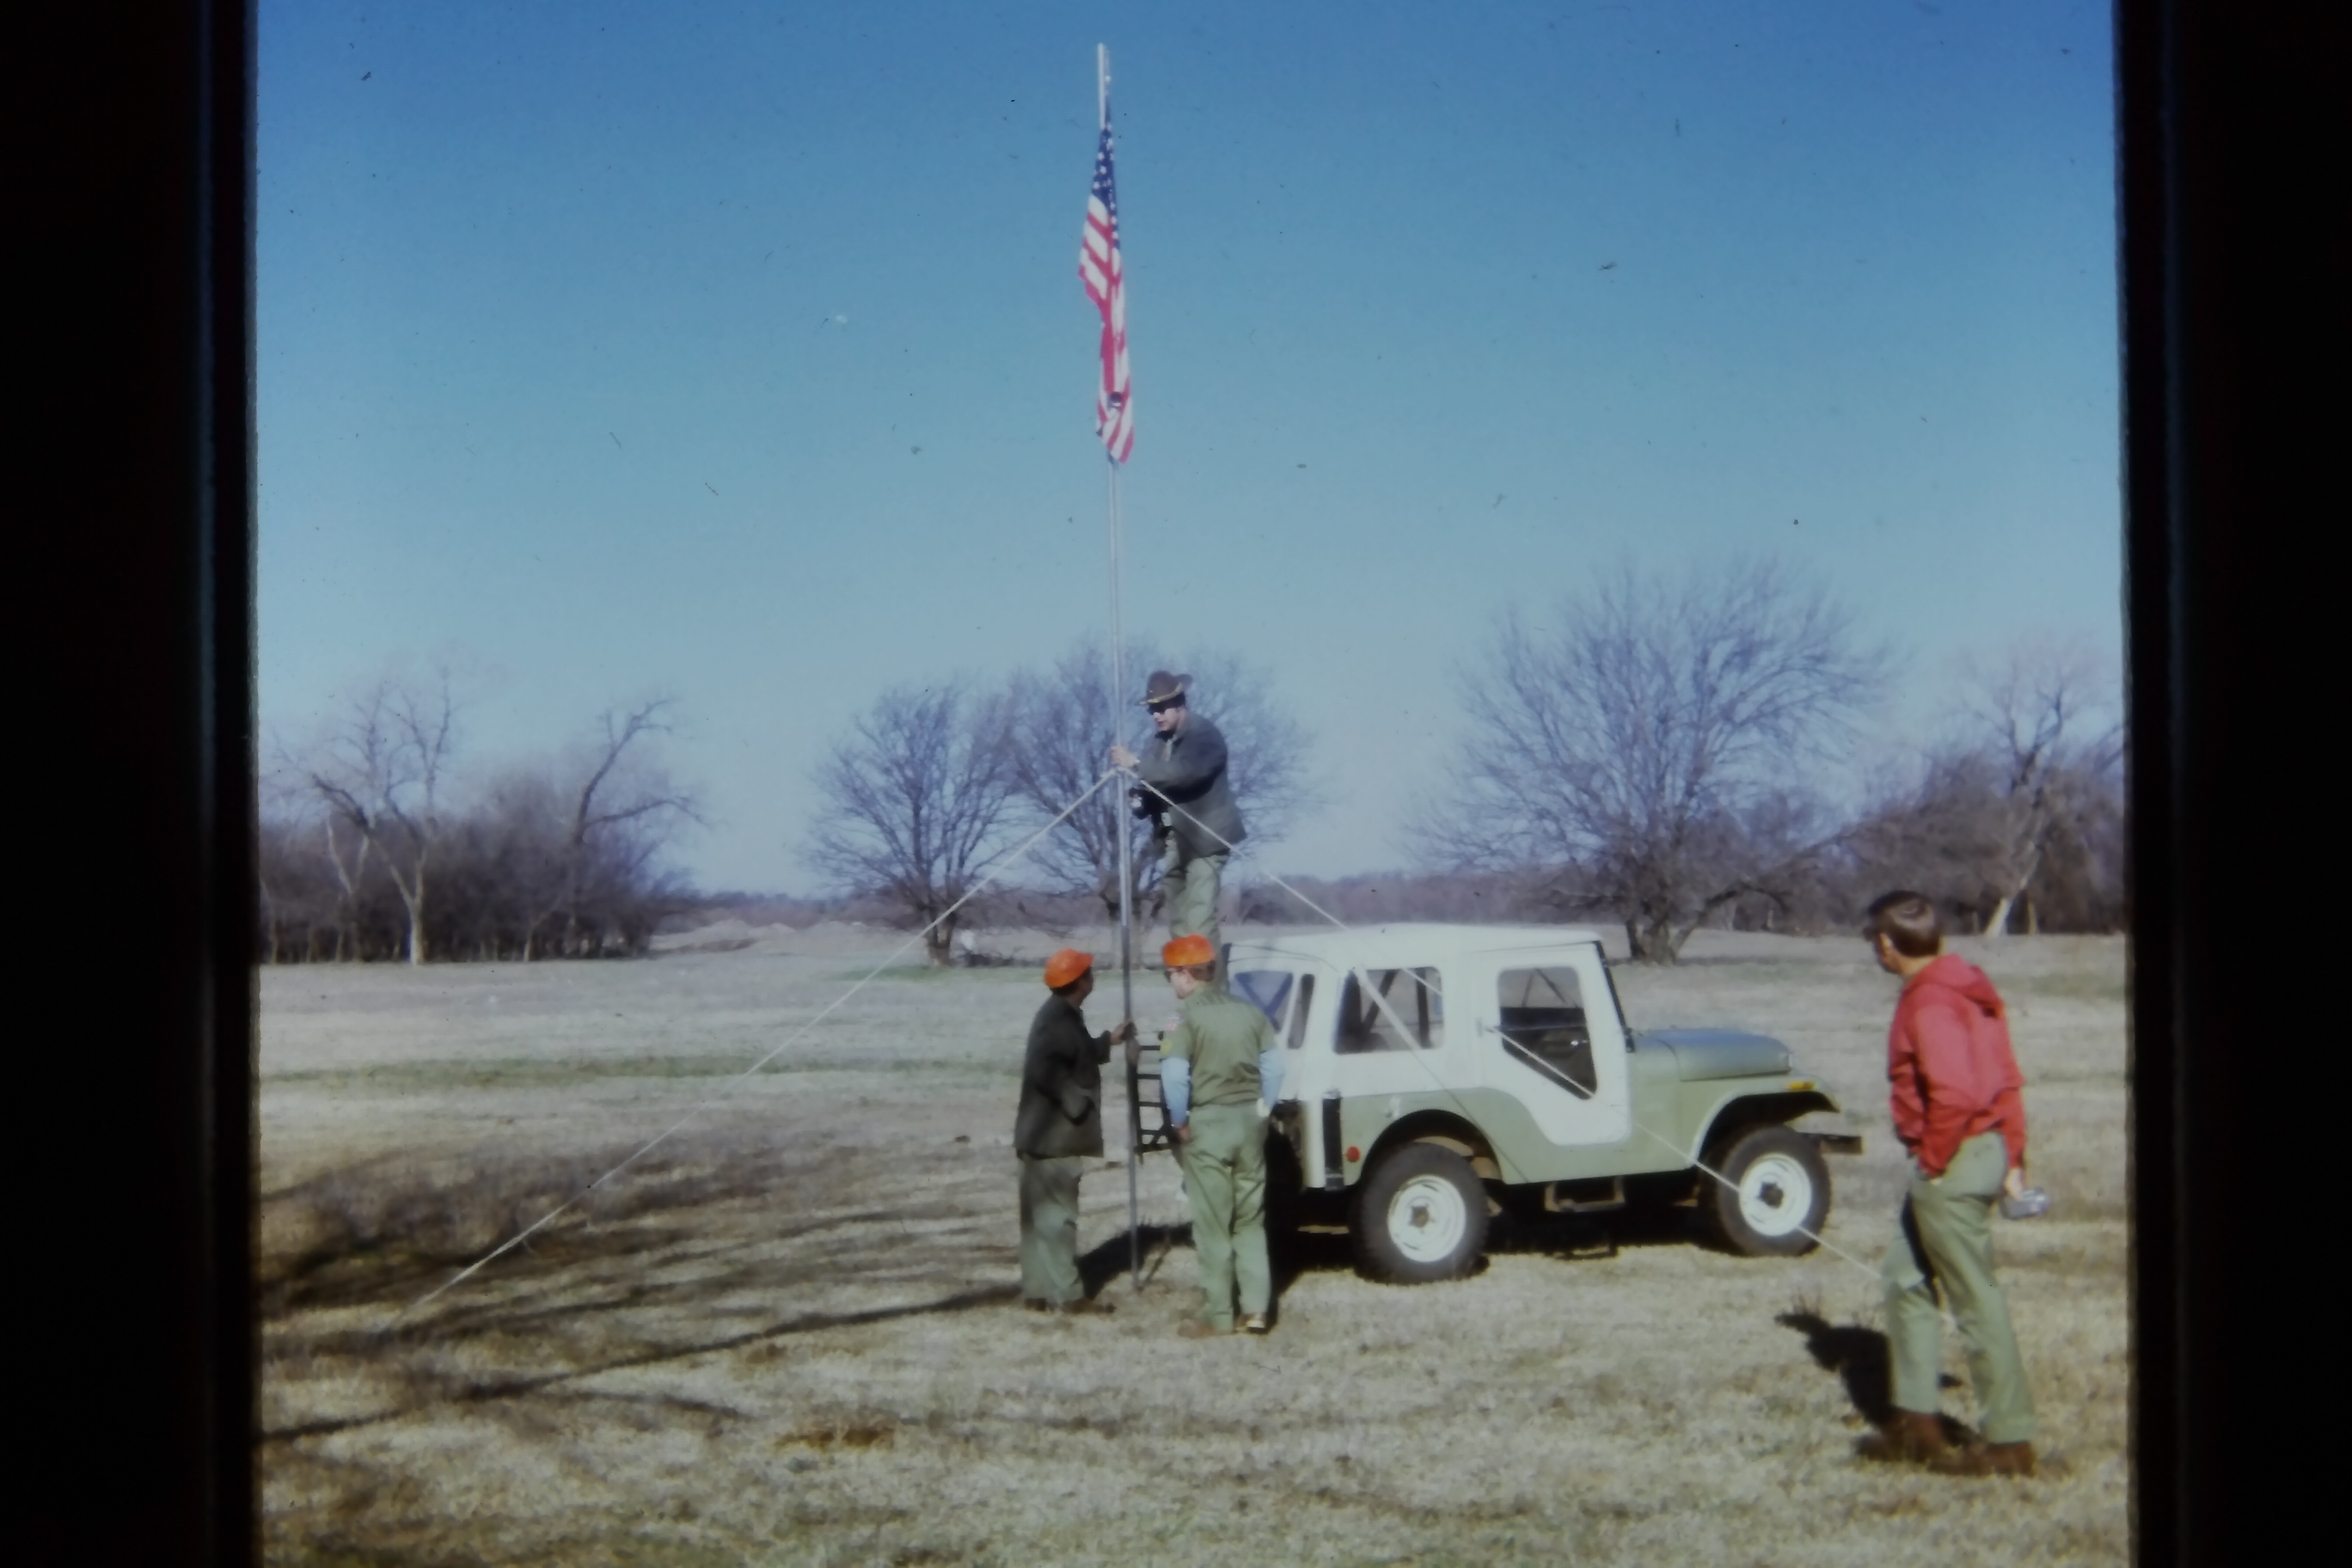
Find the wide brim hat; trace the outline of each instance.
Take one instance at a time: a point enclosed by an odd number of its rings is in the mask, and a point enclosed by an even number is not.
[[[1148,679],[1145,694],[1139,702],[1146,707],[1184,698],[1192,678],[1187,674],[1177,674],[1163,670],[1154,670]]]
[[[1057,990],[1074,983],[1089,971],[1093,963],[1091,954],[1065,947],[1054,952],[1046,962],[1044,973],[1045,982],[1050,989]]]

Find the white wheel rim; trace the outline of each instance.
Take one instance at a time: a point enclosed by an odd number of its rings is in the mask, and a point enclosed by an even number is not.
[[[1778,1238],[1801,1230],[1813,1205],[1813,1184],[1802,1163],[1786,1153],[1769,1153],[1754,1160],[1741,1174],[1738,1187],[1741,1216],[1748,1227],[1760,1236]]]
[[[1408,1180],[1392,1197],[1387,1211],[1387,1233],[1400,1252],[1416,1263],[1433,1263],[1446,1259],[1455,1252],[1467,1230],[1468,1213],[1461,1193],[1452,1183],[1434,1175],[1420,1175]]]

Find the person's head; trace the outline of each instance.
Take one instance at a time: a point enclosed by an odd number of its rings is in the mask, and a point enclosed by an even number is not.
[[[1942,952],[1942,923],[1932,900],[1917,892],[1900,889],[1882,895],[1869,905],[1864,933],[1884,969],[1906,975],[1926,965]]]
[[[1090,994],[1094,980],[1091,954],[1065,947],[1050,956],[1045,965],[1045,982],[1054,994],[1075,1005],[1081,1003]]]
[[[1150,676],[1142,703],[1150,713],[1158,732],[1164,736],[1174,732],[1185,716],[1190,676],[1155,669]]]
[[[1194,933],[1174,939],[1163,946],[1161,956],[1171,984],[1180,1000],[1186,998],[1202,984],[1213,979],[1216,955],[1213,948],[1204,935]]]

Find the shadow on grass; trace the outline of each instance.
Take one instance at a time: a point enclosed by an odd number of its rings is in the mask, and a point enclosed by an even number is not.
[[[1137,1230],[1122,1232],[1089,1250],[1077,1260],[1084,1293],[1089,1299],[1098,1294],[1105,1286],[1139,1263],[1143,1282],[1149,1284],[1173,1247],[1192,1246],[1192,1227],[1189,1224],[1166,1226],[1145,1224]]]
[[[1774,1321],[1804,1335],[1808,1352],[1820,1367],[1836,1373],[1854,1411],[1873,1426],[1884,1426],[1897,1413],[1891,1397],[1891,1345],[1885,1332],[1857,1324],[1832,1325],[1810,1305],[1803,1304],[1778,1315]],[[1958,1445],[1974,1440],[1971,1429],[1947,1414],[1940,1416],[1947,1440]],[[1947,1373],[1940,1378],[1940,1387],[1958,1387],[1958,1380]]]
[[[862,1326],[917,1317],[961,1312],[1005,1302],[1017,1297],[1017,1286],[1006,1285],[967,1289],[925,1302],[846,1312],[803,1314],[750,1331],[610,1357],[591,1364],[540,1374],[470,1381],[427,1401],[351,1417],[317,1420],[264,1431],[259,1437],[264,1445],[336,1433],[400,1419],[434,1404],[473,1405],[525,1396],[604,1373],[753,1347],[777,1339],[836,1328]]]
[[[684,1239],[688,1232],[647,1222],[730,1205],[772,1205],[780,1216],[762,1232],[772,1242],[824,1232],[958,1217],[961,1210],[951,1203],[857,1203],[871,1159],[855,1147],[810,1140],[782,1146],[762,1137],[681,1138],[662,1153],[635,1162],[612,1180],[627,1150],[567,1158],[484,1150],[465,1160],[427,1167],[388,1156],[341,1168],[263,1197],[264,1244],[255,1263],[257,1303],[265,1321],[309,1310],[394,1301],[420,1293],[562,1208],[564,1218],[523,1241],[509,1256],[548,1266],[583,1263],[662,1247]]]

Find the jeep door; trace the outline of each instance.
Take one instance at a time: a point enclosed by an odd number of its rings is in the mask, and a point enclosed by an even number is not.
[[[1631,1135],[1630,1079],[1626,1037],[1599,951],[1591,946],[1483,954],[1475,995],[1457,1000],[1465,1013],[1475,1007],[1484,1081],[1522,1103],[1543,1137],[1557,1145],[1583,1146],[1620,1142]]]

